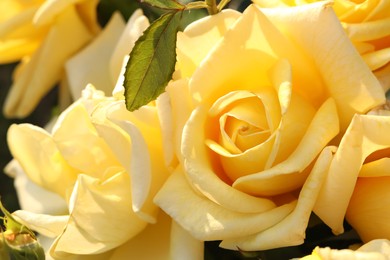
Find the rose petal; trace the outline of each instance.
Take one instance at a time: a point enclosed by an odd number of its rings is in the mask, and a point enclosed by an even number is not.
[[[322,188],[315,206],[314,211],[332,230],[335,234],[339,234],[343,232],[343,220],[350,198],[352,195],[359,172],[366,157],[373,152],[379,150],[390,147],[390,137],[388,133],[390,130],[390,117],[383,116],[355,115],[341,142],[333,160],[326,180]],[[328,210],[332,207],[332,211]]]
[[[66,62],[65,66],[67,75],[71,89],[71,92],[74,99],[78,99],[80,97],[81,91],[88,83],[92,84],[98,89],[104,91],[106,95],[111,94],[114,87],[115,82],[110,72],[109,62],[113,51],[125,28],[125,24],[120,14],[117,12],[113,14],[108,23],[104,28],[104,29],[96,38],[93,42]],[[93,67],[89,65],[93,63]]]
[[[274,203],[270,200],[262,198],[256,198],[235,189],[225,182],[229,182],[222,170],[214,170],[213,164],[209,157],[208,147],[204,146],[205,134],[204,127],[201,123],[205,121],[207,114],[203,107],[200,107],[192,113],[190,118],[185,126],[183,130],[183,136],[181,145],[183,157],[185,158],[184,165],[187,175],[196,189],[211,200],[231,210],[242,212],[263,212],[275,207]]]
[[[313,67],[318,68],[319,72],[323,75],[323,80],[331,96],[335,99],[340,117],[341,129],[346,129],[355,112],[364,113],[376,106],[384,102],[384,93],[380,85],[354,48],[328,2],[322,1],[314,4],[290,8],[264,8],[262,10],[275,26],[289,32],[290,37],[302,47],[309,56],[314,58],[314,62]],[[353,75],[360,75],[358,78]],[[308,86],[312,87],[309,82]]]
[[[23,170],[18,162],[14,159],[9,163],[7,164],[4,170],[5,173],[13,178],[14,178],[14,184],[18,197],[18,199],[21,209],[32,212],[36,213],[47,214],[53,214],[55,215],[66,214],[68,210],[66,201],[56,193],[50,191],[41,187],[30,180],[30,179]]]
[[[130,53],[134,45],[136,40],[140,37],[145,29],[149,26],[149,22],[146,16],[144,16],[141,9],[137,9],[131,16],[128,21],[119,39],[117,40],[116,45],[113,51],[109,61],[109,68],[112,82],[116,82],[121,70],[124,57]]]
[[[287,217],[268,229],[258,234],[241,238],[238,236],[234,238],[223,240],[220,246],[226,248],[233,250],[237,248],[248,251],[259,250],[263,250],[302,244],[305,238],[305,233],[310,216],[318,194],[325,178],[332,158],[335,151],[335,147],[326,147],[322,152],[317,160],[315,165],[302,188],[295,208]]]
[[[198,21],[197,24],[202,24],[196,26],[188,25],[183,33],[179,32],[177,36],[177,59],[178,67],[183,77],[191,76],[201,62],[207,55],[209,51],[222,37],[231,25],[237,20],[241,13],[230,9],[221,11],[218,16],[208,16]],[[197,29],[202,27],[202,30]]]
[[[64,113],[61,116],[57,122],[53,134],[53,138],[62,155],[67,161],[67,162],[80,171],[95,176],[100,176],[105,169],[112,166],[120,166],[120,164],[111,150],[103,138],[99,136],[84,105],[80,102],[76,102]]]
[[[254,174],[244,176],[236,180],[233,186],[238,189],[249,193],[263,196],[267,196],[279,194],[297,189],[303,184],[305,177],[301,172],[316,158],[321,151],[337,134],[339,130],[338,119],[335,104],[333,100],[329,98],[317,112],[305,134],[301,141],[292,154],[284,161],[267,170]]]
[[[79,175],[78,182],[73,191],[71,204],[69,221],[64,231],[58,238],[52,248],[52,252],[64,252],[74,254],[93,254],[105,252],[122,244],[145,228],[146,222],[142,221],[131,209],[131,201],[130,180],[128,174],[116,168],[112,168],[106,172],[106,178],[101,180],[82,174]]]
[[[65,198],[69,187],[72,187],[76,179],[77,172],[64,159],[50,135],[42,129],[33,125],[25,124],[11,126],[8,131],[7,138],[8,144],[12,154],[17,161],[19,161],[29,178],[35,183],[44,188],[54,192]]]
[[[233,211],[215,203],[208,198],[195,192],[192,186],[190,186],[185,177],[182,169],[178,168],[169,178],[156,196],[154,201],[158,205],[179,224],[196,238],[200,240],[218,240],[245,236],[257,233],[263,231],[279,222],[291,212],[295,206],[294,202],[262,212],[245,213]],[[244,200],[240,200],[241,204],[248,205],[248,199]],[[233,192],[225,193],[230,199]],[[180,194],[180,196],[172,196],[172,194]],[[189,208],[189,205],[195,209]]]
[[[16,210],[13,214],[17,220],[21,222],[21,223],[45,236],[54,237],[60,235],[65,227],[68,221],[69,217],[68,215],[60,216],[55,216],[43,214],[39,214],[27,211],[21,210]]]
[[[358,233],[360,238],[365,242],[379,238],[390,239],[390,226],[388,220],[390,213],[389,207],[384,206],[390,203],[389,187],[390,183],[390,177],[365,178],[359,178],[356,183],[352,197],[351,197],[346,215],[347,220],[354,228]],[[387,167],[381,170],[383,171],[387,171]]]
[[[57,82],[61,75],[64,62],[91,39],[91,35],[78,16],[74,8],[69,8],[56,18],[56,24],[51,27],[50,31],[39,49],[32,55],[31,59],[18,74],[4,104],[4,114],[10,116],[23,117],[30,113],[41,99]]]
[[[112,255],[108,260],[136,259],[181,259],[172,257],[170,250],[170,239],[171,219],[165,214],[159,215],[157,223],[149,225],[139,234],[122,245],[115,249]],[[186,257],[190,256],[188,251]]]

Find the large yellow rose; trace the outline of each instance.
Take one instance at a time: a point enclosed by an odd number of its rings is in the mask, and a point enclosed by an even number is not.
[[[221,246],[229,249],[260,250],[295,245],[303,243],[308,220],[332,158],[334,147],[327,147],[333,138],[346,129],[354,114],[367,112],[372,107],[384,102],[384,93],[379,83],[353,47],[330,6],[324,2],[295,8],[270,9],[265,14],[255,5],[249,6],[242,14],[231,10],[227,10],[194,23],[177,36],[177,74],[158,104],[162,116],[166,142],[164,146],[174,172],[156,196],[155,202],[176,221],[199,240],[223,240]],[[334,212],[331,206],[327,210]]]
[[[390,67],[390,1],[384,1],[370,0],[364,1],[336,0],[332,1],[335,12],[342,24],[349,37],[372,70],[378,69],[386,65]],[[305,0],[301,1],[297,1],[277,0],[273,1],[263,0],[254,0],[252,1],[261,7],[271,7],[282,6],[286,7],[290,6],[303,5],[314,2]]]
[[[6,99],[3,109],[4,115],[10,117],[24,117],[31,113],[42,98],[63,78],[65,61],[87,44],[96,34],[100,29],[96,19],[96,12],[97,0],[64,0],[44,1],[40,0],[28,1],[10,0],[0,2],[0,63],[6,63],[21,60],[14,74],[14,80]]]
[[[68,209],[63,216],[55,216],[24,211],[18,211],[14,213],[26,225],[46,236],[57,238],[51,247],[51,254],[55,259],[72,255],[111,254],[120,254],[119,250],[111,251],[127,243],[124,249],[139,246],[137,250],[133,249],[133,254],[142,253],[145,247],[140,245],[154,239],[159,239],[162,235],[165,242],[161,247],[145,254],[161,254],[162,259],[167,259],[169,252],[170,219],[162,214],[157,222],[158,207],[152,203],[152,199],[168,175],[162,156],[162,148],[159,122],[155,106],[146,106],[134,113],[127,111],[123,100],[117,100],[111,97],[106,97],[90,85],[84,91],[82,97],[61,114],[51,133],[33,125],[28,124],[12,125],[8,132],[8,143],[13,156],[18,161],[29,178],[38,185],[61,196],[67,203]],[[150,232],[146,235],[139,235],[148,223],[162,223],[162,227],[150,227],[161,231]],[[141,237],[142,243],[138,242],[137,237]]]

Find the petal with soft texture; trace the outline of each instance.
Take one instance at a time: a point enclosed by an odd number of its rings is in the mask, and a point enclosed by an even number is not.
[[[322,184],[325,179],[329,166],[335,151],[335,147],[326,147],[319,156],[311,172],[301,190],[299,195],[297,204],[295,208],[287,217],[268,229],[258,234],[243,238],[237,237],[222,241],[221,246],[225,248],[234,249],[239,248],[246,251],[263,250],[302,244],[305,238],[305,233],[310,216],[317,197],[321,188]]]
[[[271,85],[271,81],[269,73],[279,59],[282,58],[286,59],[290,62],[294,76],[293,81],[293,86],[299,86],[295,90],[301,95],[311,101],[314,105],[318,106],[324,101],[325,89],[321,81],[319,74],[315,69],[314,65],[307,55],[282,33],[284,30],[278,30],[259,9],[252,5],[247,8],[243,14],[231,27],[224,36],[208,54],[201,64],[194,73],[190,82],[190,89],[193,95],[194,100],[201,102],[207,100],[213,101],[229,92],[236,90],[244,90],[258,92]]]
[[[358,178],[353,194],[350,200],[346,214],[346,219],[358,233],[360,238],[365,242],[375,239],[383,238],[386,239],[390,239],[390,223],[387,221],[390,215],[389,207],[385,206],[390,204],[390,194],[388,188],[390,184],[390,176],[384,177]],[[388,167],[381,170],[384,172],[388,171]]]
[[[29,114],[35,107],[44,95],[48,93],[50,89],[54,87],[55,83],[59,80],[63,71],[63,65],[66,60],[88,42],[93,37],[77,15],[75,8],[69,8],[56,18],[56,24],[52,26],[44,41],[40,47],[32,56],[30,60],[17,75],[5,102],[3,109],[6,116],[23,117]]]
[[[66,225],[68,221],[69,217],[68,215],[58,216],[49,215],[43,214],[39,214],[27,211],[21,210],[16,210],[13,214],[18,221],[35,231],[36,231],[45,236],[50,237],[55,237],[61,234]]]
[[[8,129],[7,139],[10,150],[15,159],[21,164],[23,169],[32,181],[42,187],[58,194],[64,198],[66,198],[67,191],[71,186],[72,188],[76,178],[77,171],[68,164],[61,154],[52,138],[45,130],[36,126],[28,124],[24,124],[18,125],[14,124]]]
[[[156,196],[154,201],[158,205],[180,225],[197,239],[202,240],[218,240],[251,235],[265,230],[276,224],[286,217],[294,209],[296,202],[291,202],[264,212],[242,213],[226,208],[222,205],[217,204],[201,194],[197,193],[190,185],[187,180],[182,169],[179,167],[169,178]],[[248,205],[246,200],[241,200],[239,203]]]
[[[215,158],[210,158],[209,148],[205,144],[205,133],[203,124],[205,123],[207,115],[205,108],[200,106],[192,113],[190,118],[184,127],[182,135],[181,151],[183,155],[184,161],[185,173],[194,187],[209,199],[222,206],[230,210],[241,212],[250,212],[255,213],[264,212],[275,207],[275,205],[271,200],[264,198],[257,198],[232,188],[229,184],[229,180],[221,169],[217,167],[218,160]]]
[[[149,22],[146,16],[144,16],[141,9],[137,9],[131,16],[128,21],[119,39],[118,39],[109,61],[109,68],[112,82],[116,82],[119,76],[122,67],[123,61],[126,55],[129,55],[136,41],[142,34],[145,29],[149,26]]]
[[[177,36],[177,57],[178,67],[183,77],[190,77],[216,43],[220,40],[232,24],[237,20],[240,15],[239,12],[232,10],[223,10],[223,11],[214,16],[208,16],[196,22],[196,26],[191,25],[187,26],[183,33],[179,32]]]
[[[170,249],[171,243],[171,219],[165,213],[160,213],[156,224],[152,224],[147,226],[142,232],[133,238],[129,240],[124,244],[115,249],[112,255],[108,260],[136,259],[160,259],[164,260],[173,259],[171,260],[187,259],[188,255],[183,258],[175,258],[173,254],[171,257]],[[176,243],[176,240],[172,241]]]
[[[36,213],[58,215],[63,214],[67,214],[68,210],[66,201],[58,194],[48,190],[38,185],[31,181],[24,171],[19,163],[14,159],[9,163],[7,164],[4,170],[5,173],[14,179],[14,184],[18,197],[18,199],[21,209],[32,212]]]
[[[117,12],[113,14],[110,20],[101,33],[97,36],[93,42],[66,62],[65,66],[67,75],[71,89],[71,92],[74,99],[78,99],[80,97],[81,91],[87,84],[92,84],[98,89],[103,91],[107,95],[111,94],[115,84],[110,72],[109,62],[111,58],[113,50],[117,43],[125,28],[125,24],[120,14]]]
[[[124,159],[123,163],[131,177],[132,183],[133,205],[134,211],[140,214],[142,218],[149,222],[156,222],[157,208],[153,202],[153,198],[168,176],[168,171],[165,167],[165,164],[162,155],[162,139],[159,127],[157,118],[152,117],[150,121],[157,121],[152,124],[145,125],[139,123],[138,125],[133,121],[127,119],[132,114],[126,109],[123,100],[114,104],[108,112],[108,119],[119,126],[130,138],[131,142],[131,152],[130,157]],[[146,106],[144,108],[138,111],[140,117],[144,113],[146,118],[151,111],[156,116],[155,108],[151,108],[150,112]]]
[[[323,1],[311,5],[289,8],[274,8],[262,9],[266,16],[272,21],[274,25],[289,33],[289,37],[300,45],[306,54],[314,59],[313,67],[317,68],[331,96],[335,99],[340,117],[341,129],[346,129],[350,121],[355,113],[364,113],[376,106],[382,104],[385,100],[384,93],[379,83],[356,51],[343,29],[329,2]],[[358,78],[354,75],[360,75]],[[307,85],[312,88],[311,84]]]
[[[73,167],[81,172],[98,177],[102,175],[107,168],[114,166],[120,166],[120,164],[108,145],[103,138],[99,136],[90,116],[84,106],[81,102],[76,102],[62,114],[56,124],[53,134],[53,138],[61,154],[67,161]]]
[[[79,175],[78,181],[74,188],[70,204],[70,215],[69,220],[64,231],[58,238],[52,248],[52,252],[64,252],[74,254],[95,254],[105,252],[122,244],[139,233],[146,226],[146,222],[142,221],[131,209],[132,198],[130,187],[130,179],[126,172],[115,167],[106,171],[106,178],[100,180],[83,174]]]
[[[355,115],[350,125],[340,143],[339,147],[331,164],[328,175],[322,188],[315,206],[314,211],[333,231],[336,235],[343,232],[343,220],[359,174],[361,168],[365,159],[373,152],[390,147],[390,137],[388,134],[390,130],[390,117],[385,116]]]

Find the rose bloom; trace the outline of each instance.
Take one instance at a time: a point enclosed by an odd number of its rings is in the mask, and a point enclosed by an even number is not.
[[[366,62],[372,70],[376,70],[385,66],[390,67],[390,9],[390,1],[379,1],[373,0],[361,1],[335,0],[332,5],[335,12],[342,24],[346,32],[353,43]],[[314,1],[297,1],[277,0],[273,1],[261,0],[254,0],[252,1],[261,7],[269,7],[284,6],[284,7],[307,4]]]
[[[331,203],[334,212],[326,215],[325,222],[328,223],[335,233],[340,233],[344,230],[342,224],[345,214],[347,220],[357,232],[363,241],[367,242],[373,239],[385,238],[390,240],[390,226],[388,222],[390,215],[390,209],[386,206],[390,201],[390,193],[388,188],[390,184],[389,171],[390,143],[390,139],[388,134],[390,130],[390,114],[388,110],[379,110],[380,113],[365,115],[356,115],[353,119],[350,125],[342,139],[340,145],[330,166],[329,172],[320,195],[323,199],[317,206],[319,211],[325,212]]]
[[[336,147],[328,146],[336,135],[345,131],[354,114],[367,112],[370,108],[384,102],[384,93],[379,83],[352,45],[329,4],[323,2],[295,8],[268,9],[264,14],[256,5],[249,6],[242,14],[230,9],[193,23],[182,33],[178,33],[177,48],[177,71],[159,105],[164,131],[165,151],[174,171],[155,198],[155,202],[179,224],[196,238],[202,240],[222,240],[221,246],[227,249],[253,251],[295,245],[303,243],[307,224]],[[330,205],[327,209],[331,214],[335,209]]]
[[[31,113],[42,98],[63,78],[65,61],[87,44],[100,30],[96,17],[97,0],[78,0],[74,1],[62,0],[47,1],[37,0],[32,1],[2,0],[0,4],[0,63],[7,63],[21,61],[14,73],[14,81],[6,98],[3,109],[4,115],[8,117],[24,117]]]
[[[338,250],[329,248],[329,247],[324,248],[316,247],[311,255],[301,258],[301,260],[384,260],[389,259],[390,255],[390,241],[383,239],[379,239],[377,240],[373,240],[361,246],[357,250],[348,249]]]
[[[159,212],[158,207],[151,201],[168,175],[162,155],[161,131],[155,106],[146,106],[133,113],[126,110],[124,101],[104,96],[101,91],[96,91],[91,85],[83,91],[82,97],[61,114],[50,132],[33,125],[27,124],[12,125],[8,132],[8,143],[13,156],[22,167],[27,177],[37,185],[46,190],[46,195],[50,195],[49,191],[57,195],[57,200],[64,200],[66,206],[64,215],[51,215],[21,210],[13,213],[21,222],[44,236],[56,238],[50,249],[50,256],[57,260],[71,256],[78,257],[92,255],[90,259],[121,259],[129,257],[133,259],[168,259],[173,250],[170,246],[171,222],[168,216]],[[175,234],[187,235],[176,226]],[[18,194],[27,196],[29,191],[25,190]]]

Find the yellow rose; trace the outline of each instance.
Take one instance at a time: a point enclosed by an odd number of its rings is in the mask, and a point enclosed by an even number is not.
[[[356,250],[346,249],[340,250],[332,249],[328,247],[324,248],[316,247],[311,255],[301,258],[301,260],[371,260],[387,260],[390,256],[390,241],[383,239],[379,239],[377,240],[373,240],[361,246]]]
[[[14,74],[14,81],[7,96],[3,109],[4,115],[8,117],[24,117],[31,113],[42,98],[63,78],[65,61],[73,55],[89,42],[99,30],[96,18],[96,12],[97,0],[78,0],[32,1],[26,6],[23,1],[11,0],[1,1],[0,7],[0,63],[12,62],[22,59]],[[2,15],[9,12],[9,5],[11,9],[11,15]]]
[[[356,230],[364,242],[380,238],[390,238],[390,227],[388,223],[390,212],[387,206],[390,201],[390,194],[388,190],[389,180],[389,158],[390,139],[388,134],[390,130],[390,115],[389,111],[384,110],[374,115],[356,115],[340,143],[340,145],[331,164],[328,176],[320,194],[320,197],[315,208],[315,212],[322,212],[323,220],[332,228],[335,233],[340,233],[344,230],[342,224],[345,214],[347,220]],[[333,211],[326,213],[328,205],[332,204]]]
[[[90,86],[83,91],[83,96],[60,115],[51,133],[33,125],[28,124],[12,125],[8,132],[8,143],[13,156],[18,161],[29,178],[38,185],[59,195],[66,200],[68,207],[67,215],[55,216],[24,211],[14,213],[23,223],[44,235],[57,238],[51,247],[51,255],[56,258],[65,257],[69,255],[110,254],[120,254],[111,250],[126,244],[125,249],[138,244],[136,237],[141,237],[144,242],[164,236],[163,251],[159,251],[164,259],[169,252],[169,237],[170,219],[162,214],[158,222],[162,223],[162,227],[150,227],[165,230],[162,234],[151,232],[146,235],[138,235],[146,228],[147,224],[157,222],[158,207],[152,203],[152,199],[168,175],[162,156],[162,148],[159,122],[155,106],[146,106],[133,114],[126,110],[124,101],[104,96],[101,91],[97,91]],[[144,245],[133,253],[136,254],[145,249]],[[155,251],[145,253],[155,254]]]
[[[384,66],[390,66],[390,8],[390,1],[384,1],[370,0],[364,1],[336,0],[332,1],[334,10],[349,37],[354,44],[361,55],[372,70],[375,70]],[[273,1],[261,0],[254,0],[252,1],[261,7],[285,7],[299,5],[305,5],[314,1],[297,1],[277,0]]]
[[[389,173],[388,169],[390,141],[388,133],[390,129],[390,122],[389,111],[381,111],[388,115],[356,115],[352,121],[341,141],[334,158],[330,166],[328,175],[321,191],[314,211],[321,216],[325,223],[329,225],[336,234],[343,232],[343,222],[346,212],[347,214],[346,219],[357,231],[363,241],[367,242],[372,239],[383,238],[390,238],[390,227],[387,222],[390,212],[386,206],[390,199],[390,195],[387,189],[388,179]],[[329,205],[332,205],[333,211],[329,212]]]
[[[177,222],[199,240],[223,240],[221,246],[229,249],[260,250],[295,245],[303,243],[308,220],[332,158],[334,146],[325,148],[340,131],[344,131],[355,113],[364,113],[374,106],[384,102],[384,93],[379,83],[362,60],[345,34],[331,7],[326,2],[295,8],[287,8],[265,13],[253,4],[242,13],[228,10],[193,23],[182,33],[178,34],[177,49],[177,72],[174,81],[167,88],[168,95],[163,96],[158,104],[165,134],[167,158],[175,170],[155,198],[155,202]],[[176,167],[174,156],[170,152],[176,153],[178,163]]]

